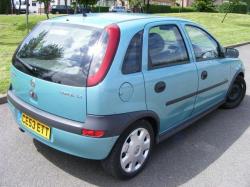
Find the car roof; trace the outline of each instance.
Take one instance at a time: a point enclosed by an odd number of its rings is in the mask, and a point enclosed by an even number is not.
[[[124,13],[90,13],[85,16],[81,14],[72,15],[62,16],[55,17],[46,21],[47,22],[55,22],[66,23],[82,25],[91,26],[101,28],[111,24],[117,24],[127,22],[131,22],[133,21],[137,23],[135,24],[146,24],[151,22],[165,20],[178,21],[182,21],[191,22],[189,21],[184,19],[172,17],[164,16],[157,16],[148,14],[144,14]]]

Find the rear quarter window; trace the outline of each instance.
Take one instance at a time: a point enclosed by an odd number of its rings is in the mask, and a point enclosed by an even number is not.
[[[122,68],[122,73],[124,74],[128,74],[135,73],[141,71],[141,66],[142,52],[142,48],[143,32],[141,31],[137,33],[136,33],[131,40],[127,49],[123,63]]]

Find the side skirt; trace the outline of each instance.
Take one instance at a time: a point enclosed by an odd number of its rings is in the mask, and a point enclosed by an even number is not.
[[[206,111],[194,116],[194,117],[191,118],[170,129],[165,132],[164,132],[161,134],[159,134],[157,140],[156,138],[156,143],[159,143],[173,135],[178,132],[184,129],[192,124],[196,121],[200,119],[205,116],[211,112],[215,110],[225,102],[225,100],[223,100]]]

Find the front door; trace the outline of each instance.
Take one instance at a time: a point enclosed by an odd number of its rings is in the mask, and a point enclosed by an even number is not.
[[[216,104],[224,100],[228,89],[230,72],[230,63],[228,63],[226,58],[220,56],[220,48],[218,42],[210,35],[204,30],[196,26],[192,25],[186,25],[185,29],[187,32],[189,38],[192,45],[193,51],[195,58],[198,71],[199,81],[199,85],[195,107],[194,111],[194,115],[204,111]]]
[[[143,63],[143,72],[145,81],[146,97],[147,108],[157,113],[160,119],[160,133],[161,133],[173,127],[190,116],[194,106],[196,95],[195,96],[198,86],[198,81],[196,65],[190,61],[189,54],[183,37],[178,25],[167,22],[158,23],[149,24],[145,27],[144,38]]]

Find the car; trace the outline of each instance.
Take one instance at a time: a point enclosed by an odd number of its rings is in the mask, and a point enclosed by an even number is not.
[[[126,8],[123,6],[112,6],[109,11],[112,12],[117,12],[122,13],[123,12],[127,12]]]
[[[69,6],[66,8],[66,6],[64,5],[53,5],[51,8],[51,13],[54,14],[67,14],[67,10],[68,8],[68,14],[73,14],[74,13],[74,9],[73,8]]]
[[[18,13],[22,14],[26,14],[26,1],[24,0],[18,1],[20,0],[16,0],[15,2],[14,0],[14,8],[17,13],[19,10],[20,7],[20,12]]]
[[[154,146],[219,107],[230,109],[237,107],[242,101],[246,92],[245,73],[244,66],[239,58],[239,52],[235,49],[222,47],[216,39],[206,30],[201,26],[185,19],[138,14],[115,14],[103,13],[99,14],[74,15],[58,17],[40,22],[18,47],[13,57],[11,69],[11,83],[7,95],[9,106],[15,118],[20,130],[46,145],[69,154],[88,159],[100,160],[104,169],[112,175],[120,179],[128,179],[135,176],[142,171],[150,157]]]

